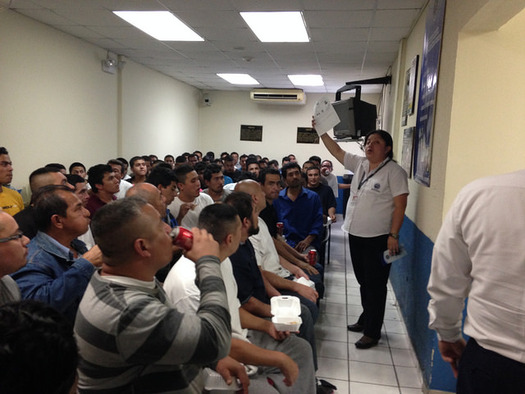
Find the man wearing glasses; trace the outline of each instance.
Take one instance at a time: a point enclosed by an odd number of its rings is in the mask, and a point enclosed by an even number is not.
[[[17,222],[8,214],[0,211],[0,305],[20,299],[20,292],[14,280],[8,275],[23,267],[26,263],[26,259],[28,251],[27,246],[30,240],[19,230]]]
[[[21,195],[17,192],[5,186],[11,183],[13,176],[13,169],[11,160],[5,147],[0,147],[0,210],[4,211],[13,216],[24,209],[23,201]]]

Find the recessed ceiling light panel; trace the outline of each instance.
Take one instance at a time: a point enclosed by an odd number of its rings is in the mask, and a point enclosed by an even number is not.
[[[254,78],[247,74],[237,74],[221,73],[216,74],[220,77],[224,79],[228,82],[235,85],[259,85],[259,84]]]
[[[160,41],[204,41],[204,39],[198,35],[174,15],[170,12],[166,11],[113,11],[113,13],[144,32]]]
[[[297,11],[292,11],[288,12],[241,12],[240,14],[261,42],[309,42],[309,39],[302,13]]]
[[[293,84],[297,86],[323,86],[324,82],[321,75],[288,75],[288,77]]]

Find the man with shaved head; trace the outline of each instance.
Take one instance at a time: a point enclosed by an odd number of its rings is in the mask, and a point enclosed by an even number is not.
[[[52,167],[43,167],[34,171],[30,174],[29,181],[32,196],[34,196],[40,188],[49,185],[62,185],[75,189],[72,185],[68,183],[66,176],[58,168]],[[24,235],[31,239],[36,235],[38,230],[34,216],[34,204],[33,197],[31,199],[31,204],[25,209],[14,216],[15,219]]]
[[[316,304],[318,297],[317,291],[309,286],[294,281],[295,277],[282,263],[292,270],[297,270],[298,268],[284,259],[280,259],[267,226],[263,219],[259,217],[259,233],[253,235],[249,238],[254,248],[259,266],[264,277],[275,290],[284,295],[290,295],[298,297],[302,303],[309,309],[314,323],[317,319],[318,315],[318,308]],[[260,184],[253,180],[243,180],[236,184],[235,191],[241,191],[251,195],[257,214],[266,207],[265,194]]]
[[[172,254],[172,240],[169,235],[170,229],[156,209],[139,196],[123,198],[106,205],[99,210],[92,223],[93,234],[103,254],[103,265],[93,276],[82,300],[75,322],[75,330],[81,358],[79,366],[79,392],[178,393],[200,393],[203,389],[201,367],[215,362],[228,354],[231,341],[231,328],[225,286],[221,276],[218,243],[204,230],[193,228],[193,248],[185,254],[196,264],[197,283],[201,291],[200,307],[196,313],[181,313],[168,302],[164,290],[154,278],[155,273],[170,261]]]

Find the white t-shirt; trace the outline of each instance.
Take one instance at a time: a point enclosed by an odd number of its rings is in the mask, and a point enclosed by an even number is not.
[[[283,278],[289,277],[292,274],[280,264],[279,256],[274,243],[267,226],[263,219],[259,217],[259,233],[255,235],[250,236],[250,240],[254,248],[258,264],[262,267],[263,270],[271,272]]]
[[[196,313],[200,304],[200,291],[195,283],[196,275],[194,262],[183,256],[182,256],[172,268],[168,274],[163,286],[170,302],[181,312],[191,311]],[[240,303],[237,297],[237,286],[234,276],[230,259],[226,258],[220,265],[222,277],[225,284],[228,301],[228,306],[231,318],[232,337],[247,341],[247,329],[243,329],[241,325],[239,311]]]
[[[119,192],[115,194],[116,199],[120,199],[124,198],[127,191],[128,190],[132,187],[133,187],[133,184],[122,179],[121,180],[119,184]]]
[[[407,174],[404,169],[392,160],[387,159],[374,170],[369,171],[369,162],[365,157],[356,155],[346,152],[344,158],[344,166],[355,173],[350,190],[350,195],[347,206],[345,219],[342,230],[355,236],[366,237],[373,237],[388,234],[391,226],[392,215],[394,208],[393,198],[400,195],[409,193]]]
[[[188,229],[190,229],[197,226],[200,213],[206,206],[214,204],[213,200],[208,194],[200,193],[198,197],[197,196],[191,204],[196,204],[194,208],[189,210],[183,218],[180,225]],[[177,218],[181,206],[184,202],[177,196],[172,203],[168,207],[168,208],[174,217]]]

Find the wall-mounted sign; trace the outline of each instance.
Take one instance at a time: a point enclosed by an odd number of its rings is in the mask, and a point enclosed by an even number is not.
[[[297,143],[319,144],[319,137],[317,133],[313,128],[309,127],[298,127],[297,130]]]
[[[258,141],[258,142],[262,141],[262,134],[263,126],[253,125],[241,125],[240,130],[240,140],[243,141]]]

